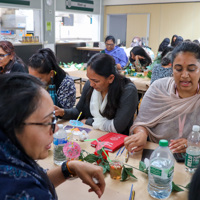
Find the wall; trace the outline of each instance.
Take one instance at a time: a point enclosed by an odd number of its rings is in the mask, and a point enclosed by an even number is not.
[[[156,54],[159,45],[165,37],[169,37],[171,39],[172,35],[176,34],[181,36],[185,39],[190,39],[192,40],[200,38],[200,14],[199,9],[200,11],[200,3],[184,3],[162,4],[155,4],[137,5],[109,6],[105,6],[104,15],[104,38],[107,33],[107,14],[122,14],[145,13],[150,13],[150,28],[149,41],[149,45]],[[132,24],[134,27],[134,22]]]
[[[200,0],[122,0],[124,1],[120,0],[104,0],[104,5],[126,5],[141,4],[145,4],[160,3],[173,3],[171,2],[175,3],[180,2],[178,3],[185,2],[197,2]]]

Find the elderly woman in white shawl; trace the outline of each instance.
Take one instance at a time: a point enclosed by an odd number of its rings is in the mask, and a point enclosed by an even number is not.
[[[200,93],[199,89],[200,71],[200,48],[197,44],[190,42],[185,42],[174,48],[172,55],[173,73],[173,77],[169,77],[157,80],[150,87],[143,98],[139,113],[133,125],[130,129],[131,136],[125,138],[125,147],[130,151],[138,151],[144,148],[148,137],[151,142],[158,143],[160,139],[167,139],[170,143],[169,148],[175,153],[185,152],[187,147],[187,138],[191,131],[194,124],[200,125]]]

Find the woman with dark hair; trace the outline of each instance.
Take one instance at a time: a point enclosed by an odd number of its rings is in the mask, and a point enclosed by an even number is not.
[[[48,85],[53,83],[56,87],[56,91],[58,99],[58,106],[64,108],[71,108],[74,106],[76,99],[76,90],[75,85],[73,79],[68,76],[62,68],[60,68],[56,60],[56,58],[52,50],[48,48],[43,48],[45,49],[39,49],[37,53],[33,54],[29,60],[28,69],[29,67],[29,72],[30,74],[35,76],[45,83],[48,87]]]
[[[133,117],[137,107],[137,90],[134,84],[130,80],[119,74],[115,67],[115,60],[110,56],[106,54],[95,54],[89,61],[87,65],[87,75],[89,79],[86,83],[84,87],[80,100],[74,109],[62,109],[55,107],[56,115],[60,116],[64,119],[76,119],[82,110],[81,120],[89,125],[92,125],[94,129],[99,129],[103,131],[112,132],[122,133],[128,135],[129,130],[130,126],[133,121]]]
[[[169,38],[165,38],[161,43],[159,46],[158,51],[159,52],[163,52],[166,47],[170,44],[170,39]]]
[[[158,143],[160,139],[166,139],[170,142],[169,146],[171,151],[174,153],[179,153],[186,152],[188,135],[191,131],[194,124],[199,124],[200,114],[200,92],[199,88],[200,72],[200,47],[196,44],[192,42],[184,42],[174,48],[172,55],[173,77],[168,77],[157,80],[151,85],[145,94],[141,104],[139,113],[133,125],[130,129],[131,136],[125,138],[125,146],[130,152],[135,147],[134,151],[138,151],[144,148],[148,137],[150,141]]]
[[[193,39],[193,42],[199,45],[200,45],[200,44],[199,40],[195,39],[194,41]]]
[[[119,70],[125,67],[128,61],[128,59],[124,50],[125,49],[118,47],[120,46],[115,46],[115,38],[112,36],[107,36],[105,39],[105,41],[106,49],[104,50],[106,54],[108,54],[112,56],[115,60],[116,66],[118,70],[119,68]]]
[[[75,175],[81,178],[83,182],[91,187],[89,191],[93,191],[100,197],[103,193],[105,185],[102,167],[100,167],[79,161],[72,161],[64,162],[62,166],[56,167],[46,172],[34,161],[40,159],[45,159],[48,155],[49,150],[53,141],[53,135],[58,129],[56,122],[54,107],[53,102],[48,92],[44,89],[41,81],[31,75],[22,73],[11,74],[4,74],[0,76],[0,128],[0,184],[1,186],[0,199],[31,199],[44,200],[49,199],[56,200],[57,198],[55,188],[62,183],[68,178]],[[94,183],[93,179],[94,175],[99,183],[97,184]]]
[[[184,41],[182,37],[180,36],[179,35],[175,41],[174,46],[175,44],[175,47],[179,45]]]
[[[161,63],[155,65],[152,70],[151,81],[151,85],[155,80],[166,77],[171,77],[173,73],[171,62],[172,54],[173,47],[169,46],[168,47],[167,46],[163,52],[162,51],[161,58]]]
[[[130,57],[129,59],[133,66],[134,68],[135,66],[136,71],[139,72],[144,71],[148,65],[149,66],[152,62],[152,61],[150,57],[146,52],[141,46],[137,46],[133,48],[130,52]]]
[[[23,61],[16,55],[13,44],[11,42],[7,41],[0,41],[0,74],[6,73],[19,72],[28,72],[28,70]]]
[[[173,35],[171,41],[171,46],[174,47],[175,47],[175,42],[178,36],[177,35]]]

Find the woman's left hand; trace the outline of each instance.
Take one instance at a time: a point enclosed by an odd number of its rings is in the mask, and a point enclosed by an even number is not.
[[[181,139],[170,140],[170,142],[169,146],[170,150],[172,150],[173,153],[184,153],[186,152],[187,144],[187,139],[183,138],[179,138]]]

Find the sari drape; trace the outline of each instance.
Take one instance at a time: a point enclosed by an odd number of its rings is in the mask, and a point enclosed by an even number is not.
[[[160,139],[166,139],[168,140],[173,139],[177,139],[179,136],[179,116],[181,120],[186,113],[186,118],[183,131],[183,138],[187,138],[192,130],[192,126],[196,124],[200,126],[200,94],[195,95],[187,98],[179,98],[175,93],[175,82],[173,77],[167,77],[155,81],[150,87],[145,94],[140,107],[139,114],[136,119],[134,123],[130,129],[130,134],[132,134],[134,129],[138,126],[142,126],[146,128],[149,132],[149,137],[150,141],[158,143]]]

